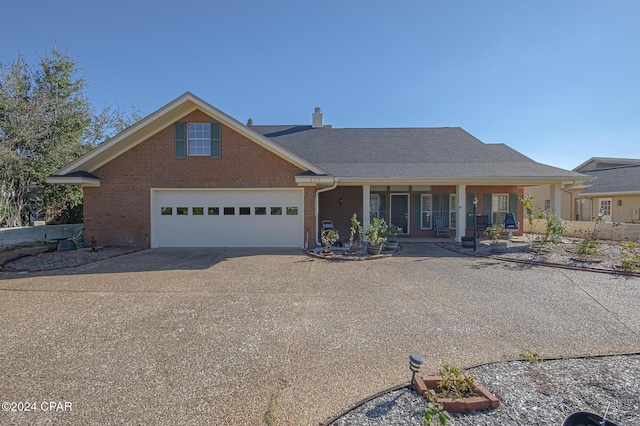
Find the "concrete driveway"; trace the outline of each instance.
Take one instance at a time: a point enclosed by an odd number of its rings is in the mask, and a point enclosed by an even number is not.
[[[1,424],[49,423],[82,424],[265,424],[267,416],[284,425],[316,425],[371,394],[409,380],[408,355],[417,351],[425,357],[424,373],[433,372],[445,361],[461,366],[516,357],[525,349],[546,356],[640,350],[640,279],[516,264],[461,256],[428,244],[407,245],[401,256],[374,261],[332,262],[310,258],[297,251],[237,249],[162,249],[150,250],[65,271],[36,275],[0,274],[0,401],[36,403],[36,412],[0,412]],[[71,410],[42,410],[51,401],[71,403]]]

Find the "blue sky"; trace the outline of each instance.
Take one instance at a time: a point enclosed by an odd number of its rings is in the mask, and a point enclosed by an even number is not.
[[[461,127],[486,143],[504,143],[537,161],[569,169],[594,156],[640,158],[640,2],[635,0],[519,1],[325,1],[135,1],[12,1],[2,7],[4,25],[0,26],[0,62],[11,62],[21,52],[33,63],[42,52],[58,47],[75,59],[88,83],[87,96],[96,107],[114,103],[127,110],[133,104],[146,116],[188,90],[244,123],[250,116],[256,124],[309,124],[315,106],[323,108],[325,123],[338,127]]]

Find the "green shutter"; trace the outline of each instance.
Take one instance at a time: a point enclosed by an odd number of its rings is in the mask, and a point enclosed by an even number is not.
[[[380,219],[384,219],[386,223],[387,222],[386,211],[386,198],[385,194],[379,194],[379,211]]]
[[[510,193],[509,196],[509,213],[513,213],[514,217],[517,222],[518,202],[518,195],[516,194]]]
[[[444,224],[446,228],[449,228],[450,222],[450,216],[449,212],[450,204],[449,200],[450,196],[449,194],[441,194],[441,199],[442,211],[444,219]]]
[[[413,229],[417,230],[421,228],[421,196],[422,195],[418,194],[414,196],[414,203],[413,207],[414,207]]]
[[[186,123],[182,122],[175,122],[175,152],[176,158],[186,158],[187,154],[185,133]]]
[[[214,122],[211,125],[211,157],[217,158],[221,158],[221,128],[220,123]]]
[[[490,193],[485,193],[484,196],[484,214],[488,216],[489,225],[490,224],[492,224],[493,217],[492,212],[492,194]]]
[[[432,217],[441,216],[440,211],[440,195],[438,194],[433,194],[432,197]]]

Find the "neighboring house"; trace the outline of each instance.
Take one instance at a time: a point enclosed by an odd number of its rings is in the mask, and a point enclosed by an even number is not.
[[[401,227],[408,236],[433,236],[434,217],[441,216],[456,238],[472,233],[473,199],[477,199],[477,214],[488,214],[492,222],[501,222],[509,211],[521,221],[522,207],[518,200],[525,186],[548,184],[558,188],[564,183],[586,179],[582,174],[537,163],[503,144],[485,144],[460,128],[338,129],[323,124],[323,115],[319,108],[312,114],[312,125],[288,126],[246,126],[190,93],[186,93],[62,169],[48,179],[49,183],[82,185],[84,193],[85,238],[95,237],[99,244],[122,244],[149,247],[184,246],[217,246],[314,247],[318,238],[320,220],[331,219],[344,240],[348,238],[350,216],[356,213],[366,227],[373,215]]]
[[[593,157],[572,170],[591,177],[592,181],[577,181],[571,185],[565,185],[562,194],[562,219],[574,221],[592,221],[601,214],[606,222],[633,223],[640,223],[640,159],[633,159],[598,157]],[[549,199],[549,185],[526,188],[524,194],[534,196],[537,209],[546,209],[541,203]]]

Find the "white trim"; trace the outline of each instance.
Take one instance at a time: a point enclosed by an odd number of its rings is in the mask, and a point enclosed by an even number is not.
[[[392,223],[393,211],[392,212],[393,200],[393,196],[407,196],[407,204],[406,208],[407,214],[407,230],[406,234],[410,234],[411,229],[410,214],[410,193],[390,193],[389,202],[389,225],[393,224]]]
[[[369,226],[370,208],[370,203],[371,189],[370,185],[363,185],[363,203],[362,218],[360,218],[361,224],[365,230]]]
[[[90,187],[100,187],[100,180],[98,179],[86,177],[79,177],[57,176],[51,176],[46,179],[46,183],[55,184],[63,184],[80,185]]]
[[[423,230],[429,230],[433,229],[433,220],[434,216],[433,201],[433,194],[429,193],[423,193],[421,194],[420,195],[420,229]],[[424,227],[423,222],[423,208],[422,210],[423,202],[423,198],[427,196],[430,200],[430,220],[429,227]]]
[[[310,170],[317,174],[325,174],[322,169],[287,150],[204,101],[187,91],[186,93],[97,147],[88,153],[56,172],[57,176],[80,171],[92,172],[155,134],[159,131],[177,121],[196,110],[200,110],[222,124],[241,134],[264,148],[304,170]]]
[[[611,197],[604,197],[600,198],[597,198],[597,209],[595,217],[596,216],[597,218],[602,207],[602,202],[608,202],[609,204],[609,214],[604,214],[604,211],[603,214],[602,219],[606,222],[611,222],[612,220],[614,203],[613,202],[613,198]]]
[[[457,203],[457,194],[451,194],[450,192],[448,201],[449,227],[450,230],[454,230],[457,228],[453,226],[453,223],[452,218],[456,218],[455,219],[457,225],[457,220],[458,214],[456,209]]]
[[[456,185],[469,185],[480,186],[484,185],[517,186],[536,186],[550,184],[573,184],[576,180],[565,176],[542,178],[533,176],[531,177],[499,177],[493,178],[468,176],[454,179],[440,179],[425,177],[405,178],[401,178],[379,177],[381,178],[359,176],[361,177],[339,177],[342,186],[357,186],[365,184],[376,185],[429,185],[433,186]],[[594,179],[581,179],[581,181],[590,181]]]
[[[462,242],[461,237],[465,235],[466,231],[467,215],[466,207],[467,203],[466,185],[458,185],[456,188],[456,202],[458,205],[458,211],[457,222],[456,235],[455,240],[458,242]]]
[[[587,198],[596,197],[619,196],[628,195],[640,195],[640,191],[623,191],[619,192],[611,192],[589,193],[579,193],[575,196]]]

